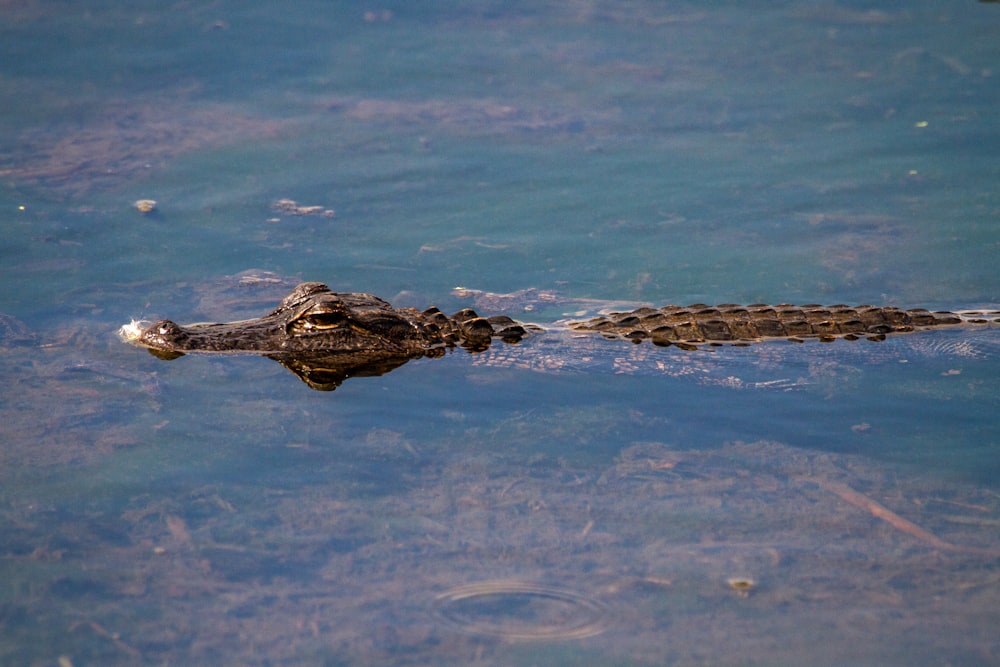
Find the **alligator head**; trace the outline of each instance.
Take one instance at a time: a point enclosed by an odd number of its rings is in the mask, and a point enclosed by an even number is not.
[[[226,323],[179,325],[169,320],[161,320],[142,330],[133,342],[146,347],[157,356],[168,357],[191,352],[302,353],[370,351],[374,350],[403,354],[423,353],[438,342],[432,332],[428,332],[410,313],[396,309],[381,299],[367,294],[335,293],[322,283],[311,282],[298,285],[271,313],[255,319]]]
[[[333,390],[347,377],[383,374],[414,358],[425,356],[440,356],[448,348],[458,345],[474,351],[486,349],[495,335],[513,343],[525,335],[525,329],[507,317],[482,318],[469,308],[449,317],[435,308],[422,311],[406,308],[395,308],[380,298],[364,293],[334,293],[322,282],[301,283],[270,313],[258,318],[234,322],[179,325],[170,320],[160,320],[125,337],[129,342],[147,348],[150,353],[162,359],[174,359],[188,353],[244,353],[259,354],[276,360],[315,389]]]

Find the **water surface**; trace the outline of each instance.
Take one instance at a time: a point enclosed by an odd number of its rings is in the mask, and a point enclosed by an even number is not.
[[[255,2],[164,7],[156,3],[12,3],[1,9],[0,212],[0,346],[0,662],[7,664],[742,664],[977,665],[997,662],[1000,397],[997,328],[915,334],[879,343],[783,344],[696,352],[545,335],[475,355],[416,360],[382,377],[350,379],[332,393],[312,390],[271,360],[187,356],[167,363],[119,341],[114,331],[130,319],[229,320],[265,313],[300,279],[416,306],[465,307],[456,285],[501,294],[534,288],[559,295],[555,302],[532,293],[475,304],[543,324],[600,307],[594,300],[664,303],[878,303],[927,308],[980,308],[999,304],[997,6],[979,2],[799,3],[437,3],[432,7],[318,2],[278,8]],[[319,210],[299,216],[275,203],[284,198]],[[157,200],[151,215],[135,210],[138,199]]]

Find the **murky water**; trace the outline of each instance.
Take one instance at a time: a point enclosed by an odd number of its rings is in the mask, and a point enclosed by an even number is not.
[[[229,321],[267,312],[299,280],[321,280],[342,291],[368,291],[401,305],[459,309],[473,298],[455,286],[515,296],[478,297],[477,308],[543,324],[601,307],[599,300],[658,303],[884,303],[911,307],[972,308],[1000,305],[997,45],[1000,7],[982,2],[835,3],[437,3],[433,8],[345,3],[72,6],[43,2],[6,3],[0,11],[0,224],[0,383],[0,664],[365,664],[978,665],[998,662],[1000,609],[1000,329],[987,327],[915,334],[880,342],[784,343],[693,352],[547,334],[485,352],[412,361],[384,376],[349,379],[333,392],[315,391],[267,358],[189,356],[166,363],[119,341],[114,331],[134,317]]]

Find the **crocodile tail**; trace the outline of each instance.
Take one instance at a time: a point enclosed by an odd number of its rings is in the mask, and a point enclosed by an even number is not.
[[[908,332],[927,328],[1000,321],[1000,311],[929,311],[925,309],[904,310],[894,307],[864,305],[858,306],[836,305],[832,306],[779,304],[774,306],[763,304],[744,306],[733,304],[714,306],[696,304],[689,306],[668,306],[612,313],[584,321],[567,323],[572,330],[598,332],[610,338],[625,338],[637,342],[649,338],[654,344],[692,347],[704,343],[746,344],[766,339],[782,338],[796,340],[811,338],[828,341],[838,338],[880,340],[887,334]]]

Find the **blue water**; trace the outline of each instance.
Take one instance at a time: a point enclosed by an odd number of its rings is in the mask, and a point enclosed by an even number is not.
[[[874,303],[931,308],[996,308],[1000,301],[998,11],[993,3],[927,1],[900,3],[433,3],[296,3],[8,5],[0,22],[0,314],[0,664],[742,664],[981,665],[999,661],[1000,335],[996,327],[913,335],[881,343],[789,344],[690,354],[613,342],[593,353],[544,336],[522,342],[523,358],[550,371],[484,362],[464,353],[414,361],[382,377],[350,379],[332,393],[313,391],[271,360],[190,356],[166,363],[118,340],[114,331],[132,318],[237,319],[264,312],[301,279],[413,306],[465,307],[454,286],[504,293],[536,288],[580,301]],[[579,301],[533,304],[521,299],[509,314],[544,324],[592,306]],[[286,197],[336,214],[290,216],[273,205]],[[781,382],[759,389],[735,389],[733,379]],[[150,215],[135,210],[139,198],[158,202]],[[241,274],[278,281],[239,285]]]

